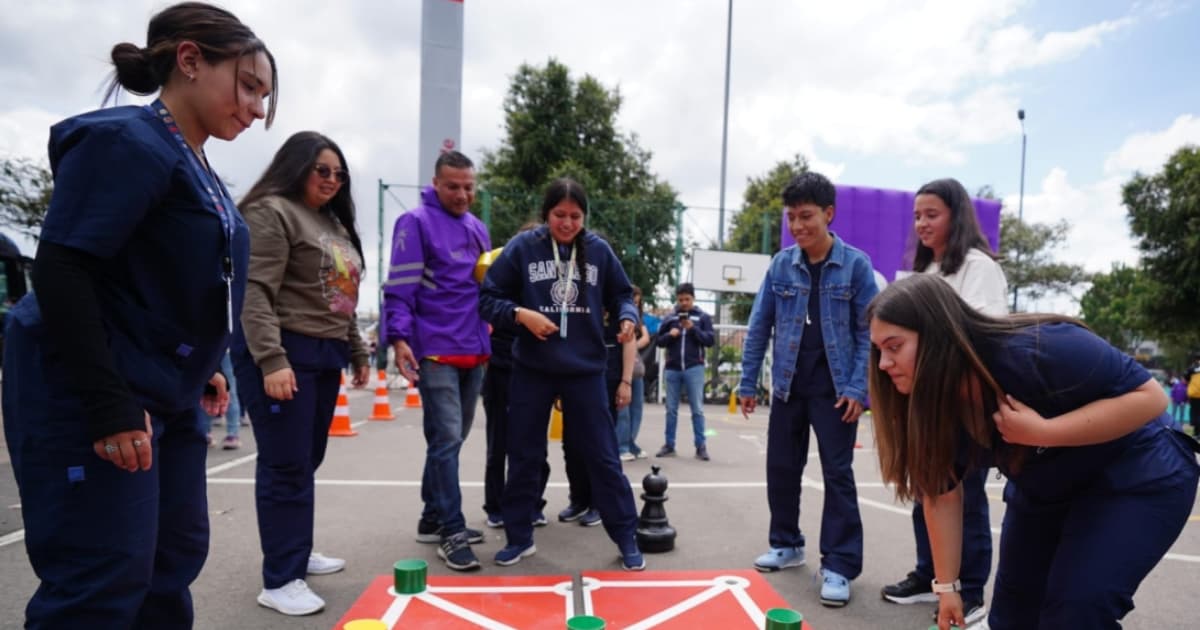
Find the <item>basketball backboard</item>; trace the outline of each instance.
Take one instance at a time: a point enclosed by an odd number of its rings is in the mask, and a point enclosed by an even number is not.
[[[697,290],[756,294],[769,267],[772,257],[768,255],[714,250],[703,250],[697,249],[692,251],[692,283]]]

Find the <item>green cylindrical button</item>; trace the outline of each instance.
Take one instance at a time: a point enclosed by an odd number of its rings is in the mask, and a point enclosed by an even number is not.
[[[419,559],[409,559],[396,562],[394,566],[394,588],[397,594],[415,594],[423,592],[426,588],[427,561]]]
[[[604,619],[594,616],[584,615],[580,615],[569,618],[566,626],[567,630],[603,630],[606,626]]]
[[[794,610],[783,608],[775,608],[766,611],[766,621],[764,630],[801,630],[803,618],[800,613]]]

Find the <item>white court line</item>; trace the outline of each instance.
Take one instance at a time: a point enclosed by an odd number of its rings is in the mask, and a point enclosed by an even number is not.
[[[745,587],[729,589],[731,593],[741,606],[750,618],[756,628],[761,628],[765,627],[766,619],[765,613],[760,610],[748,593]]]
[[[19,542],[24,540],[25,534],[24,530],[21,529],[0,537],[0,547],[2,547]]]
[[[647,630],[656,626],[696,607],[703,603],[715,598],[727,590],[726,586],[717,584],[703,591],[629,626],[627,630]]]
[[[212,475],[218,474],[242,464],[256,459],[258,453],[252,453],[241,457],[206,469],[206,477],[212,477]],[[25,537],[25,530],[21,529],[0,537],[0,548],[23,541]],[[352,427],[359,426],[367,421],[361,421],[356,424],[352,424]]]
[[[377,487],[404,487],[411,488],[420,487],[421,481],[397,480],[357,480],[335,479],[317,479],[315,483],[319,485]],[[669,484],[668,492],[673,489],[766,489],[766,481],[759,482],[673,482]],[[254,483],[254,478],[211,478],[207,480],[211,484],[245,485]],[[880,482],[857,482],[856,486],[860,488],[883,489],[888,486]],[[483,488],[484,482],[477,481],[460,481],[460,487],[469,488]],[[568,488],[567,482],[549,482],[546,487],[555,488]],[[823,490],[823,484],[809,480],[811,486]],[[1004,484],[989,484],[987,488],[1002,489]],[[640,484],[631,483],[631,488],[641,491]]]
[[[392,603],[381,618],[381,621],[386,625],[389,630],[392,629],[399,620],[409,603],[412,599],[412,595],[396,595]]]
[[[518,630],[468,609],[443,599],[427,591],[415,597],[446,612],[476,624],[488,630]]]
[[[255,452],[212,467],[206,470],[206,476],[209,477],[233,468],[247,462],[257,459],[257,453]]]

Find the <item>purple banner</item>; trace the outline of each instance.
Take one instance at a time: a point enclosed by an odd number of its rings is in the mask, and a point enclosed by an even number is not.
[[[837,185],[836,214],[830,229],[845,241],[866,252],[872,260],[873,266],[888,282],[895,281],[897,271],[910,269],[917,242],[913,227],[913,204],[915,192],[852,186]],[[980,225],[993,251],[998,250],[1001,202],[995,200],[973,199]],[[796,243],[787,228],[785,209],[781,213],[781,247],[786,248]]]

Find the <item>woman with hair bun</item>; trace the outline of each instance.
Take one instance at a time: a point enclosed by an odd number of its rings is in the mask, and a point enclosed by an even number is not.
[[[189,586],[202,568],[208,549],[205,461],[207,448],[197,400],[211,414],[222,414],[229,398],[218,368],[241,308],[249,250],[248,229],[205,155],[204,145],[211,136],[231,142],[259,118],[272,122],[277,91],[274,59],[262,41],[232,13],[194,1],[168,7],[151,18],[145,48],[122,42],[111,49],[115,75],[108,92],[159,93],[152,105],[103,109],[67,119],[51,127],[49,151],[54,187],[33,269],[35,289],[12,309],[6,331],[3,412],[7,444],[20,491],[28,557],[41,582],[26,609],[26,628],[190,628],[194,620]]]

